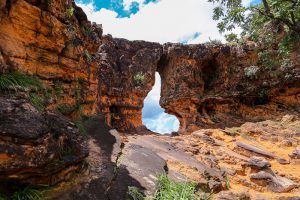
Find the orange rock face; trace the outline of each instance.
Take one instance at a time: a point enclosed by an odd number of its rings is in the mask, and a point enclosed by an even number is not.
[[[146,96],[154,84],[156,69],[162,53],[162,48],[160,44],[141,41],[130,41],[123,39],[113,39],[110,37],[105,37],[102,42],[104,43],[99,47],[100,60],[101,64],[99,80],[100,92],[99,107],[101,112],[105,114],[106,118],[106,121],[110,126],[122,131],[127,130],[135,130],[143,127],[142,122],[142,114],[143,102]]]
[[[162,79],[162,96],[160,102],[161,106],[169,113],[176,115],[180,121],[180,132],[190,132],[202,128],[214,128],[236,126],[248,121],[254,122],[269,119],[278,119],[287,113],[298,115],[300,110],[299,86],[300,80],[299,60],[295,59],[293,67],[286,69],[269,70],[258,64],[257,54],[252,46],[231,46],[221,45],[217,46],[199,45],[190,45],[168,44],[164,46],[164,57],[158,69]]]
[[[95,113],[95,102],[97,94],[97,64],[93,59],[93,54],[97,51],[102,33],[101,27],[88,21],[83,11],[69,0],[51,1],[43,2],[18,0],[11,3],[1,3],[0,28],[0,68],[2,72],[10,70],[16,70],[23,73],[39,77],[54,98],[53,98],[47,108],[54,109],[65,107],[73,107],[67,115],[75,117],[79,112],[78,106],[82,113],[88,115]]]
[[[14,74],[26,74],[21,76],[28,81],[32,79],[31,75],[41,80],[40,89],[28,87],[4,88],[1,84],[0,97],[0,181],[13,181],[17,184],[41,184],[52,185],[69,179],[77,171],[82,169],[85,157],[89,156],[85,141],[75,124],[60,114],[52,111],[57,110],[69,117],[76,119],[83,115],[92,115],[96,113],[96,102],[98,84],[97,77],[98,66],[94,58],[101,41],[102,33],[101,26],[88,21],[82,10],[69,0],[42,1],[28,0],[2,1],[0,3],[0,74],[2,83],[4,77],[14,71],[20,72]],[[34,102],[46,107],[46,109],[39,109],[34,106]],[[43,95],[42,99],[39,95]]]

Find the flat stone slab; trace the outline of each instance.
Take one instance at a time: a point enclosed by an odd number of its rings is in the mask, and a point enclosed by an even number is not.
[[[297,187],[296,183],[291,180],[284,177],[279,176],[269,172],[264,171],[260,171],[260,172],[253,174],[252,173],[250,177],[251,179],[262,180],[266,180],[267,184],[267,188],[274,192],[282,193],[283,192],[288,192],[296,187]]]
[[[154,193],[156,189],[156,184],[158,176],[165,173],[166,161],[155,153],[155,152],[148,148],[143,147],[135,144],[129,144],[124,147],[123,153],[119,159],[119,165],[117,174],[116,179],[113,183],[110,189],[108,196],[112,199],[124,199],[129,186],[134,186],[144,191],[146,195],[150,195]],[[128,177],[132,177],[129,180]]]

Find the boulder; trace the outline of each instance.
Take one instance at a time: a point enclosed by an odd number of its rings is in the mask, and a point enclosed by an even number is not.
[[[267,188],[272,191],[275,192],[281,193],[284,192],[288,192],[298,186],[297,185],[297,184],[291,180],[284,177],[279,176],[270,172],[262,171],[259,172],[254,174],[250,174],[250,178],[255,181],[256,180],[261,180],[263,181],[263,185],[267,185]]]

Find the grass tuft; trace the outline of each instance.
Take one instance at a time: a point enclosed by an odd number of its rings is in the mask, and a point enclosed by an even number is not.
[[[19,191],[14,192],[11,198],[13,200],[41,200],[43,199],[43,195],[42,192],[36,189],[30,187],[26,187],[26,188],[18,190]]]
[[[143,194],[141,193],[137,187],[129,186],[128,189],[128,194],[130,198],[130,199],[135,200],[144,200],[145,198]]]
[[[128,194],[130,198],[130,200],[212,200],[213,198],[214,193],[207,194],[201,190],[197,190],[197,185],[196,183],[184,182],[176,182],[169,179],[167,175],[162,175],[158,177],[158,187],[156,192],[153,197],[150,196],[144,197],[144,195],[140,192],[138,188],[134,187],[128,187]]]
[[[79,130],[82,135],[86,136],[87,134],[87,130],[84,124],[82,123],[84,122],[79,121],[75,121],[74,123],[75,125]]]
[[[31,86],[36,86],[34,87],[40,88],[42,87],[42,83],[41,82],[38,78],[30,76],[25,75],[18,72],[13,72],[9,73],[0,75],[0,90],[5,90],[12,89],[16,91],[17,90],[20,88],[27,88]]]
[[[31,104],[37,109],[37,110],[42,111],[46,108],[45,107],[43,100],[38,94],[34,93],[30,93],[29,95]]]
[[[196,189],[196,184],[194,183],[184,183],[176,182],[171,180],[165,175],[160,175],[158,179],[158,190],[155,195],[154,199],[157,200],[192,200],[196,199],[195,195]]]

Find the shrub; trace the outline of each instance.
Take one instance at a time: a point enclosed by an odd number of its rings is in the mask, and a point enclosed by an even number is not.
[[[130,198],[130,199],[135,200],[144,200],[145,198],[143,194],[141,193],[137,187],[129,186],[128,189],[128,194]]]
[[[26,187],[26,188],[18,190],[19,191],[14,192],[11,198],[13,200],[41,200],[43,199],[43,195],[42,192],[36,189],[30,187]]]
[[[30,86],[34,86],[38,88],[41,88],[42,86],[41,82],[38,78],[30,76],[25,75],[18,72],[13,72],[9,73],[0,75],[0,90],[4,90],[11,89],[17,90],[20,88],[26,88]]]
[[[134,81],[137,82],[135,83],[139,85],[143,85],[145,81],[145,75],[141,72],[140,72],[135,75],[134,76]]]
[[[259,71],[259,67],[255,66],[252,66],[245,68],[244,71],[246,77],[251,78],[255,78],[258,71]]]
[[[86,25],[82,25],[81,28],[84,34],[88,36],[89,35],[93,32],[93,31],[92,27]]]
[[[72,7],[71,7],[67,9],[66,12],[66,17],[69,19],[73,17],[74,15],[74,11],[76,10]]]
[[[140,192],[138,188],[134,187],[128,187],[128,194],[130,198],[130,199],[135,200],[211,200],[213,196],[213,193],[207,194],[200,190],[198,192],[196,189],[196,183],[180,182],[176,182],[169,179],[167,175],[162,175],[158,177],[158,181],[157,190],[153,197],[150,196],[146,197]]]
[[[161,175],[158,179],[158,190],[155,195],[154,199],[157,200],[182,200],[180,199],[188,200],[192,200],[196,199],[195,195],[196,189],[196,184],[194,183],[181,183],[173,181],[172,181],[165,175]]]
[[[208,45],[210,46],[211,44],[212,46],[215,45],[221,45],[222,43],[222,41],[220,40],[213,39],[209,38],[209,41],[203,44]]]

